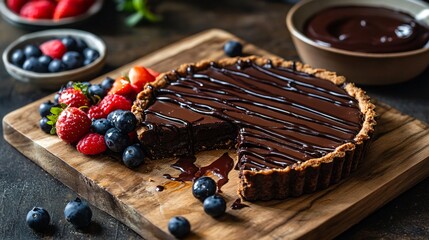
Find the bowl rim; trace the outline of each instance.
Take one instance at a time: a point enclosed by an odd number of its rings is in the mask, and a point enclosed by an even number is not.
[[[104,41],[100,38],[92,33],[80,30],[72,29],[53,29],[51,30],[47,30],[36,32],[31,33],[23,35],[8,45],[4,50],[2,55],[2,59],[7,71],[7,69],[11,70],[19,75],[31,78],[42,78],[46,79],[51,78],[55,78],[69,76],[86,71],[99,64],[105,60],[107,51],[106,45]],[[15,65],[9,61],[9,55],[11,54],[11,50],[17,46],[22,43],[40,38],[46,37],[65,36],[70,36],[75,36],[80,37],[85,36],[90,38],[98,44],[101,48],[96,50],[100,52],[100,56],[93,62],[88,65],[75,69],[54,73],[41,73],[29,71],[23,69]]]
[[[76,23],[84,20],[94,15],[100,11],[103,5],[104,0],[96,0],[92,5],[86,12],[81,14],[77,16],[64,18],[58,20],[48,19],[28,19],[20,16],[16,13],[12,11],[8,8],[6,4],[6,0],[0,0],[0,11],[5,19],[14,23],[19,24],[24,24],[30,26],[48,27],[52,27],[66,25]]]
[[[312,46],[329,52],[346,55],[357,57],[380,58],[390,58],[405,57],[420,54],[429,51],[429,44],[428,44],[421,48],[414,50],[401,52],[387,53],[368,53],[345,50],[333,47],[327,47],[319,44],[309,38],[304,34],[300,31],[297,28],[293,23],[293,19],[294,15],[299,9],[307,4],[311,3],[316,2],[316,0],[303,0],[293,6],[288,12],[286,18],[286,23],[287,27],[291,34],[300,40]],[[420,6],[422,4],[427,6],[429,10],[429,5],[425,2],[413,0],[405,0]],[[340,2],[335,5],[347,5]],[[324,1],[317,1],[320,4]]]

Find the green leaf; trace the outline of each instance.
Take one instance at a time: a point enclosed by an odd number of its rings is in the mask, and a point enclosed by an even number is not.
[[[142,20],[144,16],[139,12],[137,12],[133,14],[126,18],[126,25],[131,27],[136,25]]]
[[[51,113],[55,115],[59,115],[63,110],[63,108],[59,107],[52,107],[50,110]]]
[[[116,8],[118,11],[129,12],[133,12],[135,11],[133,3],[133,0],[116,0],[117,4]]]
[[[144,0],[133,0],[133,5],[135,10],[139,12],[141,12],[145,10],[147,6],[146,1]]]
[[[55,135],[56,134],[56,130],[55,126],[53,126],[50,131],[51,136],[52,135]]]

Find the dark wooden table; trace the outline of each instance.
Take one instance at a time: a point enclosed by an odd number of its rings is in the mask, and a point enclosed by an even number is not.
[[[163,1],[157,10],[165,17],[162,22],[154,24],[143,24],[131,29],[123,25],[124,15],[117,13],[113,1],[107,0],[102,12],[95,18],[77,28],[92,32],[102,37],[106,42],[109,53],[103,73],[110,71],[162,47],[185,37],[209,28],[222,28],[251,43],[287,59],[299,59],[284,23],[285,17],[290,5],[281,2],[257,0],[253,1],[239,0],[233,1],[221,0],[215,1],[199,0]],[[33,239],[38,238],[85,239],[140,239],[137,234],[110,216],[93,207],[93,224],[88,232],[78,231],[64,220],[63,211],[65,204],[77,195],[33,163],[0,138],[0,239]],[[366,218],[338,237],[340,239],[429,239],[429,179],[426,179]],[[401,111],[425,122],[429,122],[429,68],[424,74],[409,82],[392,86],[374,87],[364,87],[372,97],[391,105]],[[33,88],[12,79],[1,64],[0,69],[0,118],[9,112],[25,105],[51,93]],[[36,234],[26,226],[25,219],[26,213],[34,206],[43,206],[50,212],[54,229],[46,234]],[[13,27],[1,19],[0,24],[0,49],[4,49],[11,41],[30,31]]]

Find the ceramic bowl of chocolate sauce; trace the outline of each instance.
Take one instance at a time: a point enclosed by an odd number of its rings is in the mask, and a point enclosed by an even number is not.
[[[429,63],[429,4],[425,2],[416,0],[326,0],[322,1],[308,0],[297,4],[287,13],[286,24],[298,53],[302,61],[314,67],[328,69],[346,77],[348,81],[364,85],[383,85],[399,83],[413,79],[428,69]]]

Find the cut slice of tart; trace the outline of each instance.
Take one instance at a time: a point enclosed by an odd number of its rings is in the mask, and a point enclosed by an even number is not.
[[[291,196],[297,196],[327,187],[350,174],[358,165],[370,143],[370,137],[376,124],[374,106],[362,90],[350,83],[346,83],[344,77],[322,69],[314,69],[304,64],[277,59],[266,59],[252,56],[245,58],[228,58],[214,62],[208,61],[183,65],[176,70],[161,75],[138,95],[132,110],[139,120],[138,137],[151,158],[160,158],[183,155],[192,155],[196,152],[210,149],[235,147],[237,151],[237,168],[240,172],[239,193],[245,200],[258,200],[281,199]]]

